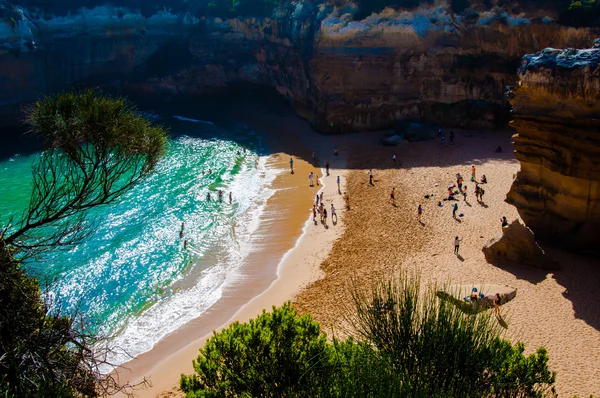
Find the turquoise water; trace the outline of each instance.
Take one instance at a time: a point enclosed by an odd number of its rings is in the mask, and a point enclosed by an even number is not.
[[[147,351],[162,337],[198,316],[218,300],[224,283],[234,274],[248,252],[243,243],[255,227],[262,208],[272,191],[268,188],[276,172],[265,167],[266,157],[260,155],[262,148],[260,137],[248,128],[240,125],[225,128],[206,123],[196,123],[163,115],[168,124],[172,125],[177,135],[169,141],[167,154],[158,165],[155,173],[127,193],[117,204],[96,209],[89,216],[97,221],[91,235],[83,244],[30,261],[26,266],[53,281],[47,293],[58,303],[61,310],[70,311],[77,309],[96,322],[101,333],[116,334],[116,343],[130,354],[135,355]],[[40,154],[36,153],[28,156],[15,154],[9,159],[0,161],[0,185],[4,199],[0,203],[0,217],[5,222],[10,215],[20,215],[28,202],[31,178],[31,165]],[[185,239],[179,237],[181,222],[185,222]],[[125,354],[112,358],[118,363],[127,361]],[[223,190],[223,202],[217,200],[217,190]],[[233,196],[233,203],[229,204],[229,191]],[[212,200],[206,201],[207,192],[211,194]],[[183,246],[184,239],[188,241],[187,251]]]

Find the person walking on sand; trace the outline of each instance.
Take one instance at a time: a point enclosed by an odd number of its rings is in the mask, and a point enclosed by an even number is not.
[[[464,199],[465,203],[467,200],[467,187],[466,184],[463,188],[462,192]]]
[[[323,203],[323,196],[324,194],[322,190],[319,196],[320,198],[320,202]]]
[[[456,236],[454,240],[454,253],[455,255],[459,255],[459,252],[460,242],[463,240],[458,238],[460,237]]]
[[[325,207],[323,210],[323,224],[326,225],[327,225],[327,211]]]
[[[370,185],[373,185],[373,176],[372,169],[369,169],[369,173],[368,171],[369,177],[369,181]]]
[[[318,193],[316,196],[315,203],[317,207],[319,204],[319,198],[320,200]]]
[[[390,196],[389,200],[395,207],[395,187],[393,187],[390,193]]]
[[[395,153],[392,157],[392,160],[395,164],[397,156]]]
[[[423,211],[422,209],[422,205],[420,204],[418,205],[417,214],[418,212],[417,217],[417,219],[419,223],[421,223],[421,219]]]
[[[319,183],[319,177],[317,173],[314,174],[316,183],[317,186],[321,185]]]
[[[326,176],[329,176],[330,175],[329,168],[329,164],[330,163],[326,162],[324,164],[326,171]]]
[[[340,176],[337,176],[337,182],[338,192],[341,192],[340,183]]]
[[[312,187],[314,186],[313,181],[313,172],[310,172],[308,179],[309,182],[309,186]]]
[[[456,203],[455,202],[453,206],[453,210],[452,214],[453,218],[456,218],[456,213],[458,209],[458,204]]]
[[[331,216],[332,222],[338,222],[337,221],[337,216],[335,208],[333,203],[331,203]],[[335,221],[334,221],[334,217],[335,217]]]
[[[500,311],[501,297],[499,293],[497,293],[495,294],[494,303],[494,312],[496,316],[500,316]]]
[[[320,220],[323,221],[324,211],[323,213],[324,209],[324,206],[322,202],[319,205]]]
[[[472,178],[471,176],[471,181],[475,181],[476,175],[476,168],[473,164],[471,170],[471,172]]]
[[[317,210],[316,205],[313,205],[312,214],[313,212],[313,222],[317,223],[316,222],[316,218]]]
[[[290,158],[289,162],[291,174],[294,174],[293,166],[294,160],[293,162],[293,158]]]

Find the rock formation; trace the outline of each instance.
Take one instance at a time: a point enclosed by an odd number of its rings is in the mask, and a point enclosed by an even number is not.
[[[523,54],[537,51],[552,44],[560,46],[582,46],[589,38],[591,29],[566,27],[556,23],[556,12],[537,6],[530,10],[520,10],[523,5],[507,3],[505,8],[489,8],[485,2],[472,1],[470,10],[460,14],[453,13],[449,4],[424,5],[413,11],[384,11],[361,20],[352,20],[357,10],[350,5],[334,7],[331,2],[298,0],[276,9],[270,18],[221,19],[216,17],[201,17],[186,9],[170,10],[149,6],[159,0],[147,0],[149,12],[141,13],[124,0],[90,9],[75,7],[60,15],[42,13],[31,5],[32,0],[18,2],[30,5],[28,10],[0,0],[0,106],[11,106],[79,82],[96,84],[134,93],[153,94],[162,99],[213,92],[239,82],[259,83],[273,87],[290,100],[299,113],[321,131],[330,132],[391,128],[398,119],[422,119],[450,126],[477,127],[504,126],[508,119],[508,105],[504,96],[505,86],[515,82],[514,72]],[[192,7],[194,2],[179,2]]]
[[[571,49],[561,50],[549,48],[538,53],[525,56],[519,74],[520,81],[512,90],[509,96],[514,110],[514,120],[511,125],[519,132],[514,137],[516,157],[521,162],[521,168],[506,200],[516,206],[522,219],[539,237],[570,249],[597,252],[600,241],[600,48],[580,50]]]
[[[486,258],[489,263],[496,264],[510,263],[530,266],[545,269],[559,269],[558,264],[549,257],[536,242],[535,237],[532,231],[517,219],[504,228],[502,232],[488,242],[482,249]]]

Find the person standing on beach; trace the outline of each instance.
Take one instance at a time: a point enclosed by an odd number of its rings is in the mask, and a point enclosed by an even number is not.
[[[310,172],[308,179],[309,183],[309,185],[310,187],[314,186],[313,181],[313,172]]]
[[[452,214],[453,218],[456,218],[456,213],[458,209],[458,204],[456,203],[455,202],[453,206],[453,210]]]
[[[463,188],[462,192],[464,199],[465,203],[467,200],[467,187],[466,184]]]
[[[318,186],[320,185],[319,182],[319,178],[318,174],[315,173],[314,175],[315,177],[317,187]]]
[[[335,146],[333,154],[335,159],[338,159],[338,154],[339,156],[338,150],[337,146],[336,148]]]
[[[460,237],[456,236],[454,240],[454,254],[456,255],[460,254],[459,253],[460,242],[463,240],[458,238]]]
[[[471,172],[472,178],[471,176],[471,181],[475,181],[476,175],[476,168],[473,164],[471,170]]]
[[[418,205],[417,214],[418,212],[417,218],[419,223],[421,223],[421,219],[423,211],[422,209],[422,205],[420,204]]]
[[[369,184],[372,185],[373,185],[373,174],[372,169],[369,169],[369,173],[368,171],[369,177]]]
[[[293,166],[294,160],[293,162],[293,158],[290,158],[289,162],[291,174],[294,174]]]
[[[321,223],[323,221],[324,213],[324,206],[322,202],[319,205],[319,209]]]
[[[340,183],[340,176],[337,176],[337,182],[338,192],[340,192],[341,194]]]
[[[323,223],[326,227],[327,223],[327,211],[325,207],[323,210]]]
[[[330,175],[329,168],[329,163],[327,162],[325,162],[324,165],[326,169],[326,176],[329,176]]]
[[[316,218],[317,210],[316,205],[313,205],[313,210],[312,208],[313,216],[313,222],[317,223],[316,222]]]
[[[496,316],[500,316],[500,311],[501,297],[499,293],[497,293],[495,294],[494,303],[494,312]]]
[[[318,194],[317,193],[315,203],[317,207],[319,204],[319,199],[320,199]]]
[[[392,157],[392,160],[395,164],[396,160],[397,155],[395,153]]]
[[[324,194],[322,190],[319,196],[320,198],[320,202],[323,203],[323,196]]]
[[[395,187],[393,187],[390,193],[390,197],[389,201],[395,206]]]
[[[332,222],[336,222],[337,222],[337,216],[335,208],[332,202],[331,206],[331,210]],[[334,217],[335,217],[335,221],[334,221]]]

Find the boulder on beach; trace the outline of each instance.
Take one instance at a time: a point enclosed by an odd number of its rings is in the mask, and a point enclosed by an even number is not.
[[[507,226],[503,228],[503,232],[492,239],[485,245],[482,250],[488,262],[492,264],[513,263],[544,269],[550,269],[554,270],[560,268],[557,262],[550,258],[538,244],[532,231],[517,219]]]
[[[396,146],[403,142],[406,142],[402,136],[396,134],[386,138],[381,139],[381,144],[385,146]]]
[[[495,295],[499,293],[501,297],[501,301],[500,305],[507,303],[516,297],[517,290],[509,286],[505,285],[487,284],[475,283],[467,285],[449,285],[446,289],[437,291],[437,296],[444,300],[450,301],[464,312],[470,314],[475,314],[486,309],[493,308]],[[474,288],[476,287],[479,298],[475,301],[470,301],[470,296]]]
[[[399,135],[409,142],[424,141],[433,139],[437,138],[438,134],[439,126],[437,126],[430,124],[412,121],[398,121],[394,127],[394,129],[397,133]]]

